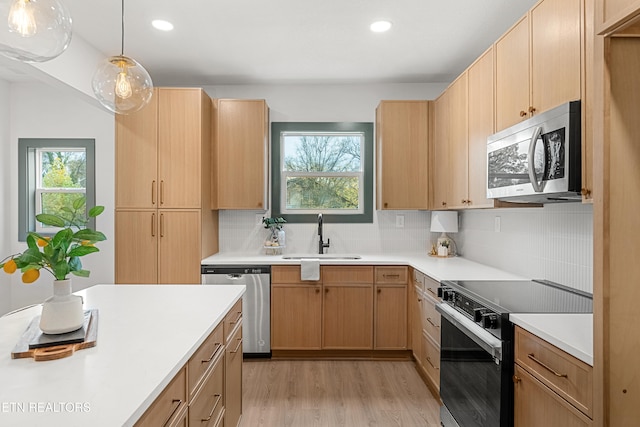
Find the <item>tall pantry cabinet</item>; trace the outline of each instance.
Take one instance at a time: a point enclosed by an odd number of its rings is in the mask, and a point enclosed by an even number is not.
[[[116,116],[116,208],[115,221],[116,283],[200,283],[200,260],[218,251],[218,212],[211,210],[211,116],[212,102],[202,89],[180,88],[157,88],[149,105],[136,113]]]

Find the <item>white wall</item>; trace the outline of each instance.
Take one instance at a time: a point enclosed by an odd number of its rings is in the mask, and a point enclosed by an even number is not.
[[[455,237],[460,251],[464,257],[529,278],[546,279],[592,293],[593,289],[593,206],[577,203],[547,205],[543,208],[526,208],[466,211],[462,213],[460,231]],[[495,217],[500,217],[500,232],[495,231]]]
[[[10,84],[0,79],[0,145],[1,151],[6,153],[5,147],[9,147],[9,90]],[[15,163],[15,159],[7,155],[0,155],[0,203],[4,203],[8,198],[11,184],[10,173],[10,164]],[[9,234],[10,226],[8,218],[9,211],[3,206],[0,210],[0,260],[11,253],[11,246],[9,238]],[[10,310],[11,289],[10,284],[11,282],[10,277],[0,270],[0,315]]]
[[[105,206],[105,212],[97,219],[96,228],[104,233],[109,240],[98,245],[100,252],[86,256],[82,260],[84,267],[92,272],[90,278],[72,277],[74,292],[97,283],[114,283],[114,158],[114,122],[113,115],[87,102],[86,97],[57,89],[43,83],[13,83],[10,88],[11,122],[8,141],[3,141],[3,162],[2,175],[8,189],[7,197],[0,198],[0,210],[9,224],[5,237],[10,245],[9,250],[13,253],[24,251],[26,244],[18,242],[17,235],[18,223],[17,161],[18,143],[18,138],[94,138],[96,142],[96,204]],[[42,301],[52,293],[52,276],[42,270],[40,279],[32,285],[21,284],[19,273],[11,276],[11,306],[14,308]]]

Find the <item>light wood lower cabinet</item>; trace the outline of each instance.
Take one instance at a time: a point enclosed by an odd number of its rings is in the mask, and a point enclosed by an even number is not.
[[[187,379],[186,368],[182,368],[170,383],[140,419],[136,424],[136,427],[179,426],[183,424],[187,416]]]
[[[155,427],[160,426],[181,427],[220,427],[224,426],[237,427],[242,413],[242,300],[239,300],[226,315],[223,321],[214,330],[135,425],[137,427],[144,426]]]
[[[592,367],[521,328],[516,327],[515,338],[515,350],[514,385],[515,399],[514,414],[516,427],[540,426],[559,427],[568,427],[589,426],[593,424],[591,419],[593,406],[593,388]]]
[[[379,266],[321,266],[321,281],[300,281],[300,266],[272,266],[271,350],[330,350],[335,351],[350,350],[408,350],[408,327],[407,266]]]
[[[273,266],[272,271],[271,308],[271,342],[272,350],[319,350],[322,346],[322,306],[323,299],[321,282],[300,282],[300,266]]]
[[[154,283],[197,284],[201,282],[200,272],[201,246],[201,210],[122,210],[116,211],[116,283],[137,284]]]
[[[225,360],[225,379],[224,388],[225,410],[225,427],[237,427],[240,421],[242,410],[242,364],[243,360],[242,349],[242,328],[240,324],[233,334],[227,341]]]
[[[322,269],[324,299],[323,304],[323,320],[322,325],[324,349],[336,349],[369,350],[373,348],[373,266],[351,266],[347,267],[325,266]]]
[[[436,311],[435,306],[439,301],[437,294],[438,282],[418,271],[413,272],[413,281],[414,285],[412,307],[413,312],[411,328],[412,344],[413,353],[418,370],[436,398],[439,398],[440,371],[439,367],[440,361],[440,341],[441,337],[440,322],[440,314]]]

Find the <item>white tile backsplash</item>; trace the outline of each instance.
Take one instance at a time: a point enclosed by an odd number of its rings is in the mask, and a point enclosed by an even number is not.
[[[460,254],[466,258],[522,276],[549,280],[591,293],[593,288],[592,259],[593,253],[592,206],[578,203],[548,205],[542,208],[522,208],[460,211],[460,232],[449,234],[456,242]],[[439,233],[430,233],[430,211],[374,211],[374,224],[324,224],[324,238],[332,241],[327,253],[353,253],[368,254],[414,252],[428,252]],[[259,221],[263,213],[254,211],[220,211],[220,252],[227,253],[258,254],[264,253],[262,246],[268,232]],[[285,253],[317,253],[318,238],[316,224],[286,224],[284,228],[287,235]],[[396,228],[396,215],[404,215],[404,228]],[[501,232],[494,232],[495,216],[500,216]]]
[[[430,221],[430,213],[425,211],[374,211],[374,224],[350,224],[324,223],[323,229],[324,239],[330,238],[330,247],[325,251],[329,253],[355,253],[368,254],[428,251],[428,245]],[[220,252],[229,253],[259,254],[264,252],[262,245],[269,232],[257,220],[257,211],[220,211]],[[293,224],[287,223],[284,227],[286,234],[286,247],[282,253],[317,253],[318,247],[317,224]],[[396,215],[404,215],[404,228],[396,228]]]
[[[592,205],[576,203],[546,205],[542,208],[524,208],[462,211],[460,231],[456,236],[459,252],[466,258],[526,277],[544,279],[592,293],[593,289],[592,259],[593,255],[593,214]],[[501,232],[494,232],[494,218],[500,216]]]

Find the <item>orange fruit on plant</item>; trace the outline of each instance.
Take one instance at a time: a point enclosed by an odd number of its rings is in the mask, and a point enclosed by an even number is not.
[[[32,283],[38,279],[40,275],[39,270],[37,269],[32,269],[23,273],[22,278],[22,282],[28,284],[28,283]]]
[[[43,247],[48,245],[48,240],[46,239],[39,239],[37,240],[37,244],[39,247]]]
[[[11,259],[5,263],[3,268],[6,274],[12,274],[16,271],[17,267],[16,262],[12,259]]]

